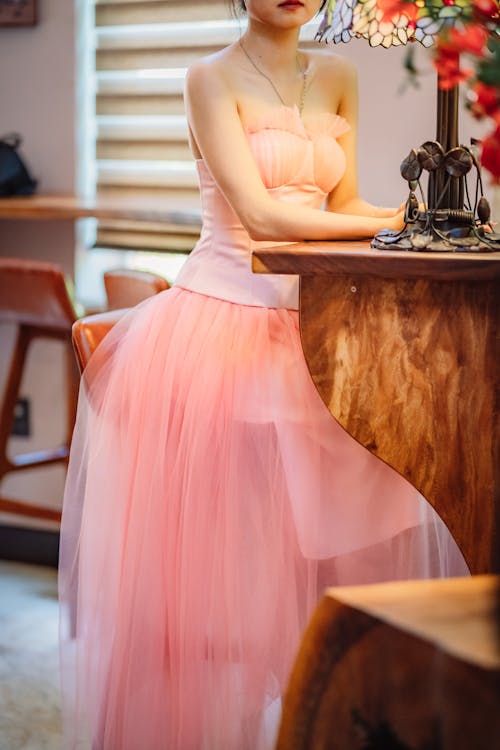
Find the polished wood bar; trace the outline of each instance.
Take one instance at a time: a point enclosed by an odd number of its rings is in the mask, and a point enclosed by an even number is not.
[[[500,746],[500,642],[497,612],[500,578],[493,576],[476,576],[472,578],[401,582],[329,589],[315,612],[302,641],[285,698],[277,750],[349,750],[360,747],[381,748],[440,748],[444,750],[486,750]]]
[[[303,349],[313,381],[330,412],[352,436],[411,482],[432,504],[448,526],[474,574],[492,572],[495,543],[495,516],[499,513],[500,497],[498,394],[500,315],[500,253],[463,253],[449,254],[392,252],[372,249],[365,242],[307,242],[254,250],[253,269],[257,273],[300,274],[300,325]]]
[[[304,242],[263,248],[253,251],[252,269],[255,273],[296,274],[303,276],[333,274],[346,277],[356,274],[372,277],[391,279],[404,279],[467,280],[498,280],[500,276],[500,253],[448,253],[387,251],[371,249],[367,242],[352,241],[350,242]]]
[[[87,218],[139,221],[176,225],[189,228],[198,233],[201,226],[201,212],[198,206],[192,201],[165,199],[110,198],[94,198],[65,194],[40,194],[31,196],[0,197],[0,219],[72,220]]]

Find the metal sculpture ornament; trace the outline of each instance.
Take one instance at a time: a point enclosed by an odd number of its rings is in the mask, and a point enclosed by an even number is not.
[[[438,141],[427,141],[417,149],[412,149],[400,166],[401,175],[408,182],[409,194],[405,209],[405,225],[401,231],[383,230],[372,240],[372,247],[383,249],[448,252],[473,252],[500,251],[500,234],[494,232],[490,220],[490,206],[484,194],[482,180],[478,162],[473,150],[465,146],[453,147],[446,152]],[[444,196],[449,193],[451,181],[458,181],[460,193],[466,193],[461,208],[442,207]],[[428,173],[428,194],[432,189],[435,193],[426,200],[421,181],[424,174]],[[468,183],[469,175],[476,177],[472,198]],[[441,176],[445,175],[445,181],[432,180],[432,176],[439,171]],[[442,184],[440,195],[436,195],[438,184]],[[421,211],[419,197],[423,207]]]

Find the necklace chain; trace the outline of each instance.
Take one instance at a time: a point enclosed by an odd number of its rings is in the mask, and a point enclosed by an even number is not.
[[[241,38],[239,41],[239,45],[246,56],[256,71],[268,81],[283,105],[288,107],[280,92],[269,75],[266,74],[255,62],[243,45]],[[304,105],[307,83],[307,70],[300,65],[299,59],[297,55],[296,59],[298,68],[302,76],[302,86],[299,104],[299,113],[302,114]]]

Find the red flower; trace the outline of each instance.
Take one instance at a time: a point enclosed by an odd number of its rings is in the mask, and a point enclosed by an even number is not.
[[[385,22],[395,21],[403,15],[407,17],[410,22],[414,22],[417,16],[419,9],[414,2],[407,0],[377,0],[377,7],[382,10],[383,14],[382,19]]]
[[[498,0],[473,0],[472,2],[474,9],[478,15],[489,17],[495,17],[499,12],[499,5]]]
[[[461,30],[454,28],[451,29],[449,35],[449,41],[458,51],[465,52],[478,56],[483,56],[488,37],[488,31],[481,24],[468,24],[465,29]]]
[[[495,131],[482,141],[481,162],[483,167],[491,173],[495,182],[500,184],[500,125],[498,125]]]
[[[500,115],[500,90],[494,87],[490,86],[478,81],[476,81],[471,88],[474,93],[476,98],[470,108],[473,115],[478,118],[486,116],[494,117],[496,114]]]
[[[433,63],[438,72],[438,80],[440,89],[450,89],[469,78],[473,72],[471,69],[464,69],[460,68],[460,63],[459,53],[453,44],[447,39],[438,39],[436,54]]]

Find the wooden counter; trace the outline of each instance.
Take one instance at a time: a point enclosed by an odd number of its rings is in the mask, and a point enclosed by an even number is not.
[[[350,276],[356,274],[371,277],[394,279],[479,280],[500,279],[500,253],[443,253],[388,251],[371,249],[368,242],[351,241],[353,242],[306,242],[262,248],[253,252],[252,269],[257,273],[313,275],[329,275]]]
[[[304,353],[315,385],[334,417],[358,441],[402,474],[425,496],[443,518],[463,552],[473,573],[491,572],[493,563],[495,516],[500,505],[498,394],[500,315],[500,254],[447,254],[377,251],[364,242],[309,242],[256,250],[253,255],[253,270],[258,273],[300,274],[300,326]]]

